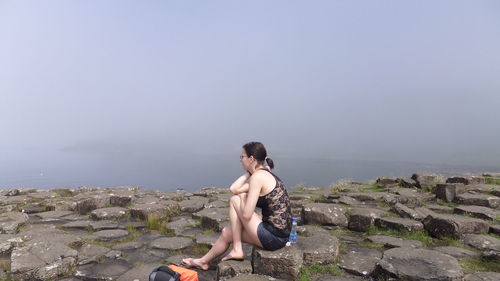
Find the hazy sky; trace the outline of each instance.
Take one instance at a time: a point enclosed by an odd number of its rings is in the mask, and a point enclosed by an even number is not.
[[[113,159],[128,159],[141,165],[151,159],[166,158],[188,171],[190,163],[200,161],[210,166],[210,157],[229,156],[237,160],[241,145],[250,140],[260,140],[267,145],[271,157],[392,160],[432,163],[500,166],[500,1],[146,1],[0,1],[0,170],[3,177],[32,166],[38,171],[50,166],[67,166],[91,169],[83,164],[82,157],[100,157],[96,165],[115,165]]]

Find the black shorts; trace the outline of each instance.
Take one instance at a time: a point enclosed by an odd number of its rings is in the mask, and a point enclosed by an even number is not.
[[[257,235],[261,243],[265,250],[269,250],[272,251],[277,250],[285,246],[289,239],[276,236],[264,227],[263,222],[262,222],[258,225],[257,234]]]

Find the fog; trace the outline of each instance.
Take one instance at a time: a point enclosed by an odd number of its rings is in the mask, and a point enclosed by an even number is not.
[[[182,188],[193,189],[203,186],[226,186],[242,172],[238,159],[243,143],[255,140],[263,142],[276,163],[277,173],[289,184],[325,185],[342,178],[365,180],[379,176],[398,176],[421,170],[455,173],[500,170],[500,3],[495,1],[255,1],[244,3],[237,1],[0,1],[0,188],[15,186],[39,187],[93,185],[136,185],[164,189]]]

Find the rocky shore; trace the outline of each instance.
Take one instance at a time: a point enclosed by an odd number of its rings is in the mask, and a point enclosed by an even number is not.
[[[326,281],[331,280],[500,280],[500,174],[469,175],[444,178],[438,175],[419,173],[407,178],[381,178],[369,183],[343,182],[327,187],[298,187],[289,191],[294,215],[299,221],[299,244],[271,252],[245,244],[246,261],[214,261],[208,271],[199,271],[200,280],[302,280]],[[231,195],[227,189],[209,187],[193,193],[181,190],[166,192],[129,187],[102,188],[93,187],[55,188],[48,190],[22,189],[0,189],[0,280],[93,280],[146,281],[152,269],[162,264],[178,264],[184,256],[200,256],[206,252],[219,235],[219,231],[228,224],[228,202]]]

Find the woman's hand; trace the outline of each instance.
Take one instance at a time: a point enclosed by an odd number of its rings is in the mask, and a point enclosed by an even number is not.
[[[245,193],[248,192],[248,186],[249,188],[248,180],[250,176],[251,175],[247,172],[234,181],[229,188],[232,193],[235,194]]]

